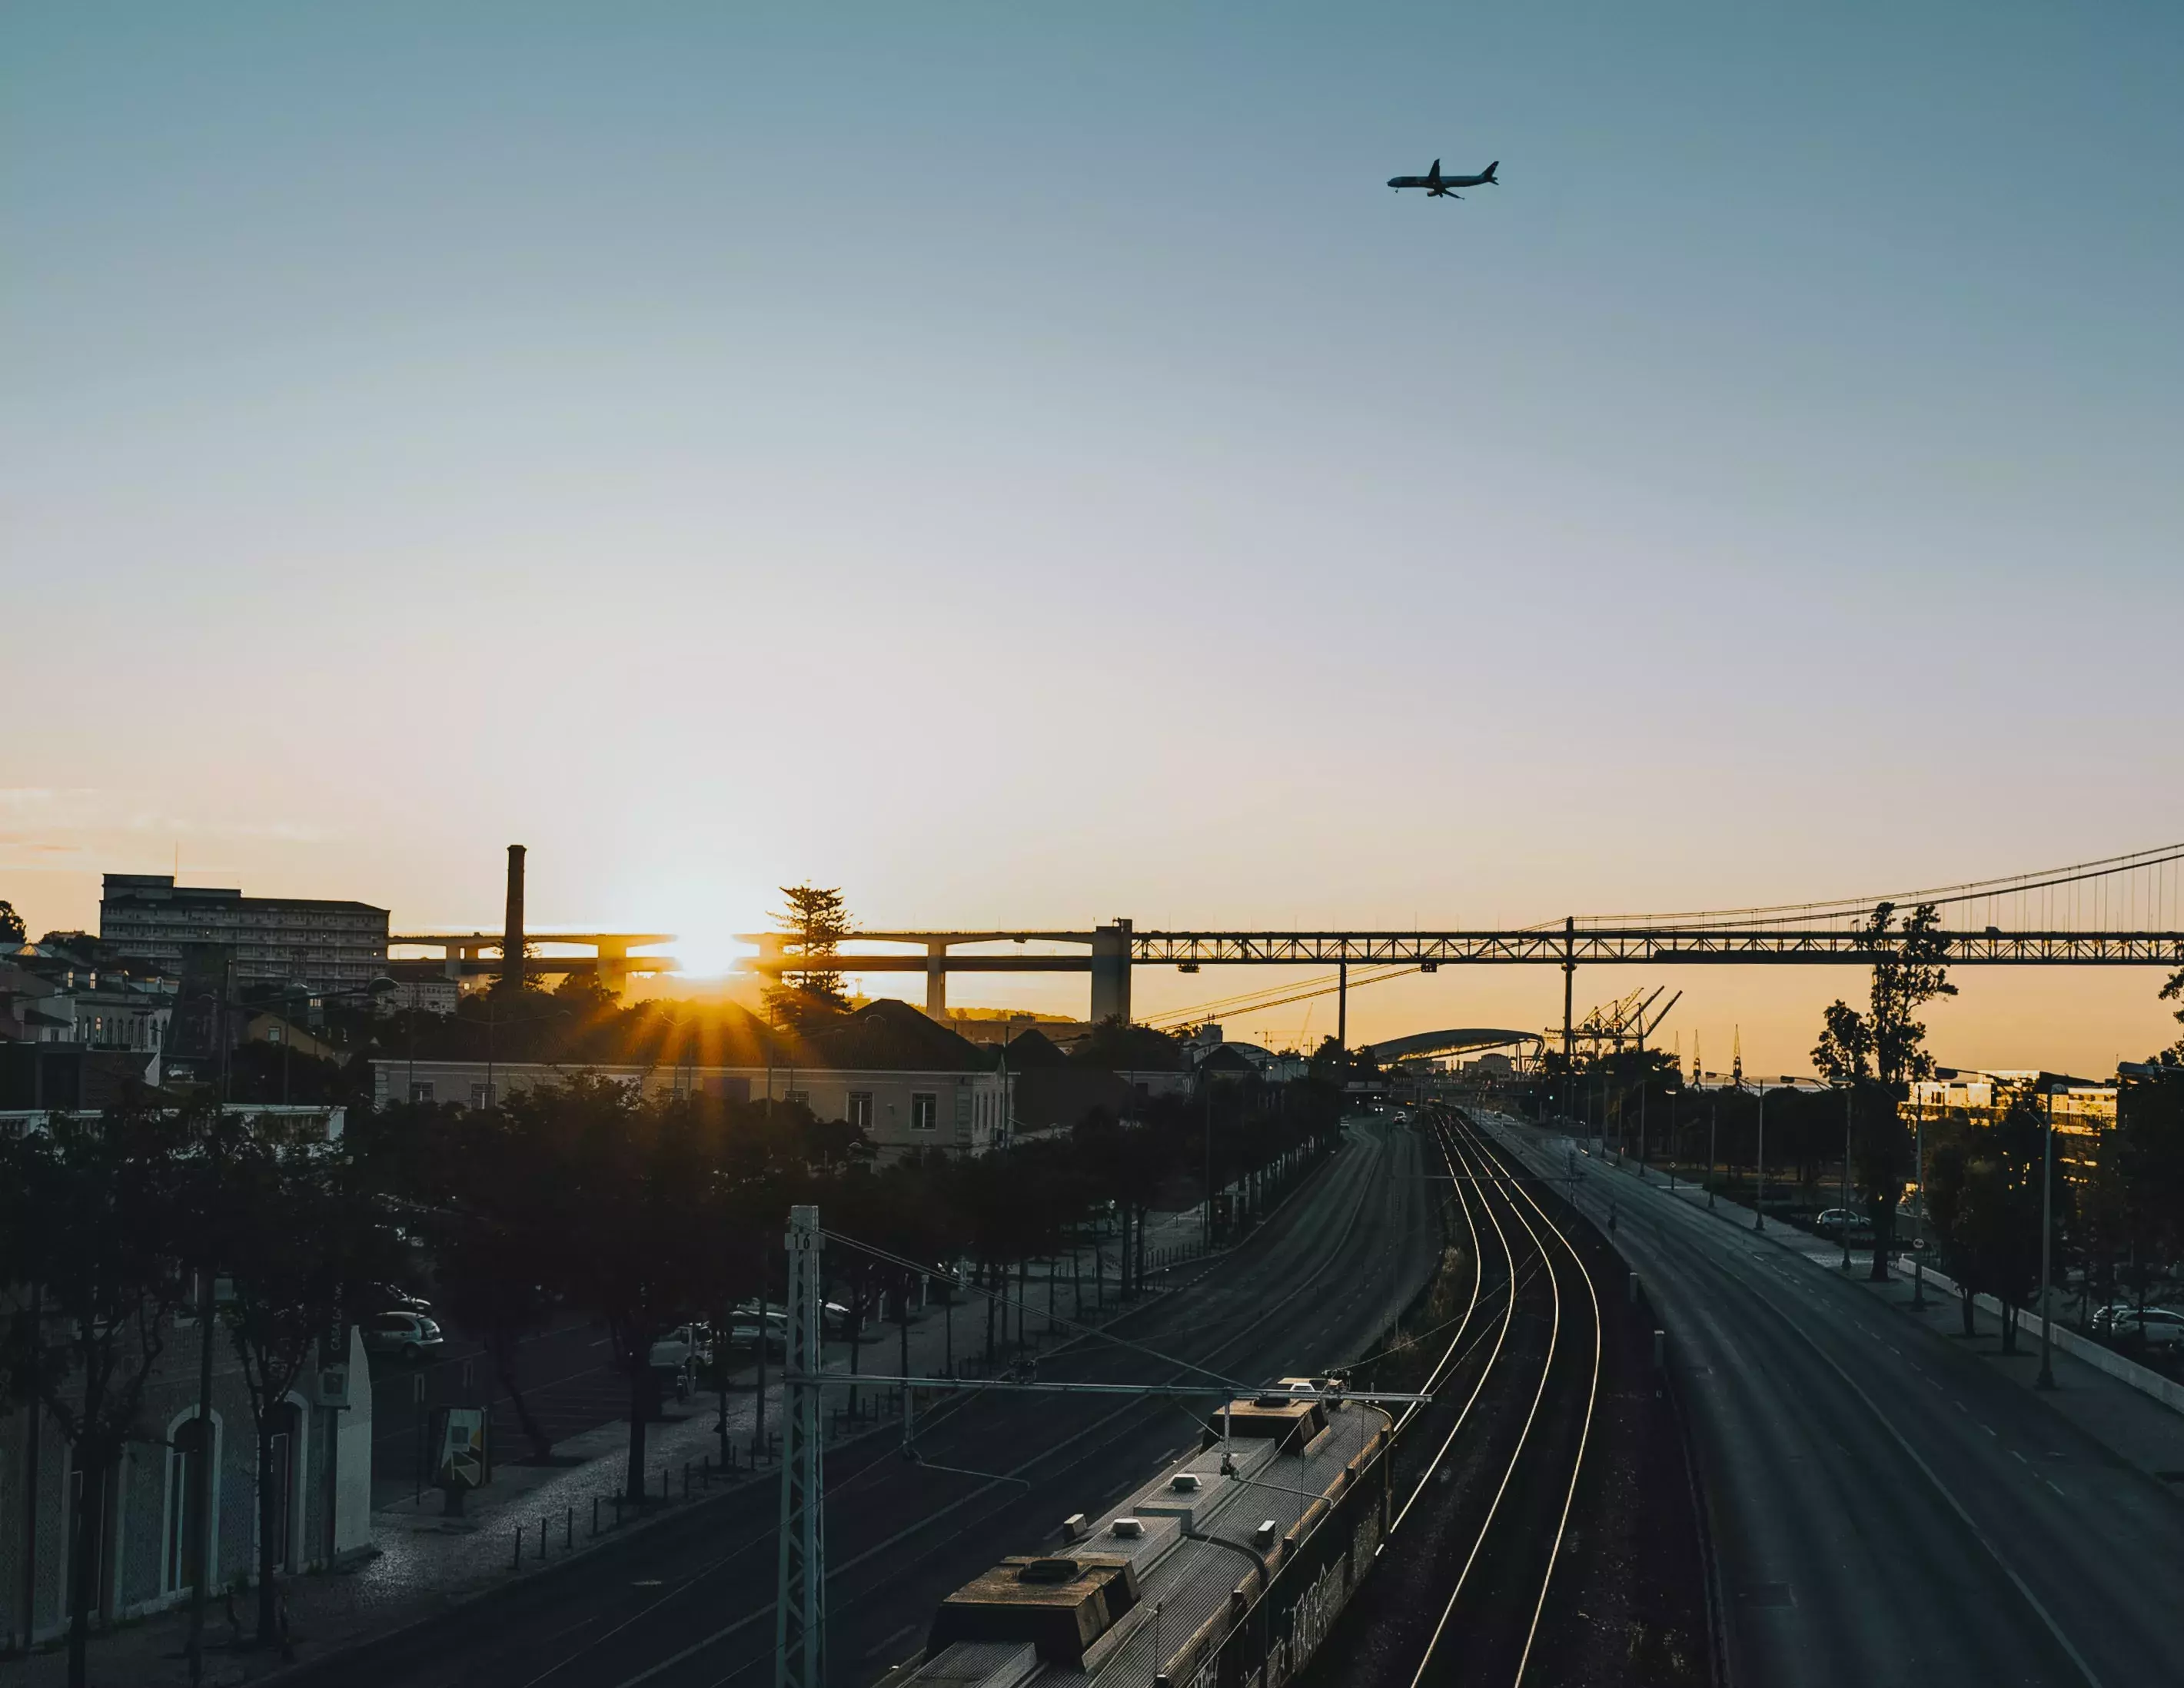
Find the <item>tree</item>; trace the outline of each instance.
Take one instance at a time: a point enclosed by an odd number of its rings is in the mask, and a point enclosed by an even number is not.
[[[0,1139],[0,1283],[28,1286],[28,1294],[8,1311],[1,1354],[14,1389],[31,1397],[58,1425],[81,1476],[70,1533],[74,1552],[69,1575],[69,1683],[84,1684],[89,1612],[100,1581],[92,1557],[107,1479],[130,1440],[158,1440],[139,1420],[144,1393],[164,1350],[170,1320],[187,1295],[177,1262],[186,1257],[187,1211],[181,1177],[186,1129],[170,1110],[131,1106],[92,1118],[52,1115],[43,1130],[19,1128]]]
[[[2126,1247],[2130,1287],[2141,1306],[2160,1262],[2175,1256],[2184,1240],[2184,1076],[2164,1072],[2157,1077],[2129,1078],[2120,1087],[2118,1125],[2103,1147],[2103,1162],[2114,1161],[2119,1185],[2122,1241]]]
[[[1842,1083],[1864,1079],[1870,1076],[1873,1039],[1870,1023],[1839,998],[1825,1011],[1823,1033],[1811,1056],[1815,1070],[1831,1083]]]
[[[1833,1081],[1857,1083],[1872,1073],[1886,1089],[1862,1098],[1854,1113],[1853,1176],[1872,1207],[1875,1244],[1871,1274],[1875,1282],[1886,1279],[1897,1212],[1907,1182],[1908,1138],[1897,1105],[1910,1082],[1931,1076],[1934,1062],[1923,1045],[1927,1030],[1917,1013],[1929,1000],[1958,993],[1945,974],[1946,942],[1938,936],[1938,905],[1922,903],[1897,926],[1894,903],[1879,902],[1863,930],[1872,941],[1873,964],[1869,1014],[1863,1016],[1839,999],[1825,1011],[1821,1036],[1812,1054],[1815,1068]]]
[[[554,1181],[559,1169],[544,1163],[502,1110],[459,1111],[442,1125],[443,1153],[438,1159],[436,1276],[448,1311],[465,1329],[478,1338],[512,1404],[534,1460],[545,1461],[552,1444],[531,1410],[521,1381],[521,1346],[545,1310],[540,1286],[560,1234],[560,1193]]]
[[[554,989],[552,994],[558,1000],[571,1006],[581,1014],[597,1015],[610,1012],[619,1007],[616,994],[597,972],[571,969]]]
[[[27,928],[25,922],[8,901],[0,899],[0,945],[20,945],[27,940]]]
[[[340,1148],[308,1129],[276,1118],[214,1115],[199,1140],[214,1171],[215,1219],[233,1294],[221,1313],[241,1367],[255,1433],[259,1513],[257,1639],[261,1646],[275,1641],[280,1625],[276,1581],[281,1485],[275,1466],[278,1440],[289,1426],[290,1396],[320,1349],[343,1329],[343,1285],[378,1274],[375,1221]]]
[[[2014,1087],[1992,1123],[1968,1123],[1938,1146],[1932,1157],[1930,1210],[1945,1266],[1958,1284],[1964,1334],[1974,1334],[1973,1299],[1981,1293],[1992,1295],[2003,1306],[2003,1351],[2014,1353],[2018,1310],[2028,1305],[2037,1288],[2040,1267],[2042,1157],[2047,1128],[2046,1100],[2036,1083]],[[2064,1180],[2054,1221],[2060,1225],[2070,1189]]]
[[[2184,1000],[2184,970],[2181,970],[2167,980],[2159,994],[2161,1000]],[[2184,1037],[2180,1037],[2178,1040],[2160,1054],[2159,1059],[2166,1065],[2184,1064]],[[2184,1007],[2180,1007],[2173,1017],[2180,1022],[2184,1022]],[[0,903],[0,910],[5,910],[5,905]]]
[[[788,933],[783,944],[783,953],[816,965],[782,973],[780,984],[765,991],[766,1010],[777,1024],[792,1028],[828,1015],[846,1012],[850,1005],[839,972],[825,964],[835,958],[841,941],[851,933],[851,920],[840,889],[819,888],[805,883],[780,889],[789,906],[771,916]]]
[[[613,1353],[628,1379],[630,1423],[626,1488],[630,1501],[645,1497],[645,1427],[657,1410],[649,1366],[650,1348],[669,1328],[704,1312],[723,1256],[717,1111],[691,1098],[646,1100],[611,1079],[579,1074],[565,1086],[535,1088],[511,1096],[506,1108],[526,1153],[537,1158],[538,1175],[555,1193],[552,1206],[539,1211],[554,1235],[537,1264],[607,1325]]]

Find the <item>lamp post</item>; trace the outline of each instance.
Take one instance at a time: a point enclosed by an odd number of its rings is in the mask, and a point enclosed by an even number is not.
[[[1669,1189],[1672,1194],[1675,1189],[1677,1156],[1676,1140],[1676,1102],[1681,1083],[1680,1072],[1679,1089],[1668,1092],[1668,1100],[1670,1111],[1666,1139]]]
[[[1754,1206],[1755,1210],[1754,1231],[1763,1231],[1764,1165],[1764,1106],[1766,1092],[1763,1086],[1758,1091],[1758,1101],[1757,1150],[1757,1190]]]
[[[1914,1167],[1918,1195],[1917,1206],[1914,1211],[1914,1287],[1912,1307],[1922,1310],[1925,1305],[1923,1287],[1923,1228],[1925,1202],[1925,1185],[1923,1143],[1925,1100],[1923,1095],[1919,1098],[1914,1125]]]
[[[1851,1220],[1850,1197],[1850,1169],[1852,1145],[1854,1079],[1846,1078],[1843,1089],[1845,1102],[1845,1145],[1841,1185],[1842,1217],[1841,1221],[1842,1237],[1841,1269],[1847,1276],[1852,1270],[1850,1245]]]
[[[2052,1080],[2047,1086],[2043,1157],[2041,1265],[2041,1309],[2042,1335],[2041,1365],[2035,1387],[2049,1390],[2055,1387],[2052,1365],[2053,1336],[2051,1310],[2052,1181],[2054,1121],[2053,1106],[2053,1087]]]
[[[1706,1183],[1707,1205],[1710,1212],[1715,1208],[1714,1174],[1717,1162],[1718,1121],[1719,1106],[1718,1098],[1709,1103],[1709,1153]]]

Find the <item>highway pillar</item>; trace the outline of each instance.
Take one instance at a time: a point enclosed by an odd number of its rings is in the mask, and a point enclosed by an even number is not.
[[[925,1011],[929,1018],[945,1024],[948,1016],[944,964],[948,946],[944,943],[928,943],[928,949],[926,998]]]
[[[601,984],[619,997],[627,986],[629,970],[627,944],[603,939],[595,947],[594,974]]]
[[[1113,1017],[1128,1024],[1131,1017],[1131,920],[1119,918],[1112,924],[1095,928],[1092,938],[1090,1017],[1095,1024]]]

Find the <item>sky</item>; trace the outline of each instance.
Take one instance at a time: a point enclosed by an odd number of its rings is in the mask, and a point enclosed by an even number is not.
[[[14,6],[0,23],[0,636],[12,708],[0,744],[0,890],[37,930],[93,924],[104,870],[381,903],[404,929],[497,923],[504,846],[528,845],[534,923],[672,929],[694,966],[722,967],[794,881],[837,884],[875,926],[1453,927],[1848,895],[2035,869],[2184,838],[2176,686],[2183,460],[2184,13],[2157,4],[1399,6]],[[1932,1017],[1943,1061],[2099,1071],[2175,1034],[2153,972],[1992,970]],[[1580,974],[1580,1007],[1644,982],[1687,989],[1672,1024],[1758,1069],[1802,1071],[1823,1003],[1860,982],[1831,969],[1663,975]],[[1356,998],[1357,1036],[1558,1015],[1551,970],[1407,979]],[[1262,979],[1139,972],[1140,1007],[1178,1007]],[[1435,159],[1502,178],[1450,203],[1383,187]],[[1081,981],[955,995],[1082,1012]],[[1274,1013],[1237,1033],[1323,1032],[1326,1005]]]

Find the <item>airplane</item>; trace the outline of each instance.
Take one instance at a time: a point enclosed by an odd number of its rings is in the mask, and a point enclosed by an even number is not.
[[[1451,191],[1454,187],[1485,185],[1499,185],[1497,176],[1498,159],[1491,163],[1478,175],[1443,176],[1440,170],[1440,161],[1437,159],[1425,176],[1401,176],[1390,179],[1388,185],[1396,190],[1410,187],[1426,189],[1429,197],[1464,198]]]

